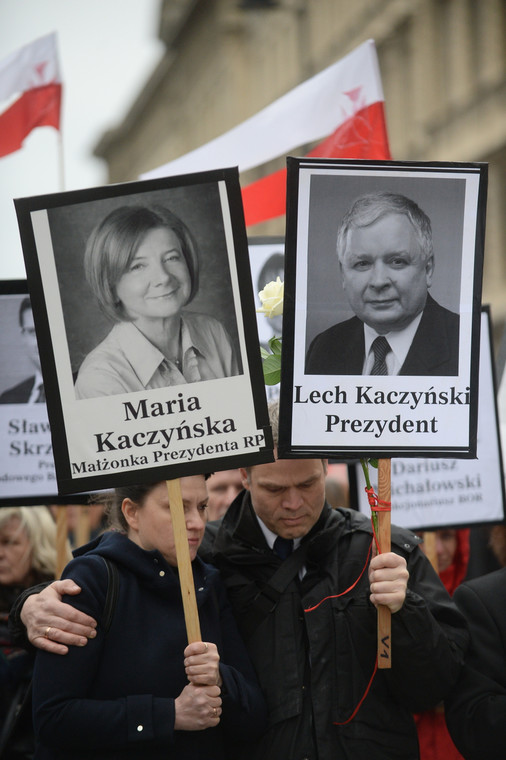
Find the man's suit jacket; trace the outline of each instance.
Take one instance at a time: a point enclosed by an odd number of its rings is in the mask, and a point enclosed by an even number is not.
[[[458,375],[459,339],[459,315],[454,313],[439,305],[429,294],[419,325],[399,375],[438,375],[445,376]],[[365,347],[363,323],[360,319],[354,317],[346,321],[336,324],[320,334],[313,340],[307,353],[305,369],[305,374],[346,375],[361,375],[365,357]]]
[[[28,403],[34,385],[35,376],[31,376],[17,385],[3,392],[0,396],[0,404],[5,404]]]

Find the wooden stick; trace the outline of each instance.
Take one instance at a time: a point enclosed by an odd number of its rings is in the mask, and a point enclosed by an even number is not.
[[[438,572],[438,565],[436,545],[436,531],[424,531],[423,536],[423,548],[424,552],[431,563],[435,571]]]
[[[391,669],[391,611],[386,605],[378,605],[378,669]],[[391,459],[380,459],[378,463],[378,498],[380,502],[391,502]],[[389,552],[391,548],[391,511],[378,511],[378,541],[381,552]]]
[[[180,479],[166,481],[167,485],[175,543],[177,561],[187,634],[189,643],[202,640],[201,635],[193,574],[192,570],[180,484]]]
[[[62,573],[67,563],[68,559],[67,550],[68,530],[67,513],[65,505],[57,505],[56,528],[57,528],[56,537],[56,550],[57,554],[55,578],[60,579]]]
[[[89,542],[91,536],[90,513],[91,506],[86,505],[80,505],[77,507],[78,511],[78,515],[74,538],[75,546],[78,547],[83,546]]]

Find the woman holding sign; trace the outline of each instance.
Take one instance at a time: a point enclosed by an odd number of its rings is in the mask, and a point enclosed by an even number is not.
[[[204,533],[207,492],[203,474],[181,478],[181,491],[203,640],[187,645],[181,593],[178,579],[174,536],[166,482],[117,489],[111,516],[120,529],[105,534],[68,565],[63,574],[82,586],[81,594],[66,600],[99,620],[96,637],[83,648],[76,648],[64,658],[42,651],[37,656],[34,675],[34,717],[38,746],[36,760],[92,758],[96,759],[161,758],[224,760],[236,740],[257,736],[264,729],[265,705],[216,570],[195,557]],[[118,569],[119,587],[112,603],[108,587],[108,570],[105,559]],[[107,614],[106,598],[113,613]]]
[[[196,295],[199,287],[199,264],[196,244],[186,225],[174,214],[165,207],[132,205],[119,207],[107,215],[91,233],[85,250],[84,267],[87,281],[105,314],[116,323],[103,341],[88,354],[80,367],[75,385],[76,397],[80,399],[126,393],[236,375],[239,371],[230,339],[221,323],[213,317],[198,313],[183,311]]]

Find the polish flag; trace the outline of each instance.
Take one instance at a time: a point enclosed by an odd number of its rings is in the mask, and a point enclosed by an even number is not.
[[[24,140],[35,127],[51,126],[59,130],[60,122],[61,91],[62,87],[58,61],[56,33],[52,33],[27,45],[0,61],[0,103],[4,103],[4,109],[0,116],[0,158],[21,148]]]
[[[219,137],[187,154],[143,175],[141,179],[147,179],[208,170],[237,165],[242,172],[294,151],[307,143],[322,141],[306,155],[314,157],[370,159],[391,159],[384,114],[384,99],[374,41],[368,40],[342,59],[295,88],[255,115]],[[250,226],[284,214],[286,206],[286,169],[282,169],[245,187],[242,192],[246,223]]]

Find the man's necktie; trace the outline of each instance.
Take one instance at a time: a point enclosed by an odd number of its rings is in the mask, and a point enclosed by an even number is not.
[[[38,392],[37,396],[35,400],[35,403],[40,403],[45,402],[45,393],[43,384],[41,383],[38,387]]]
[[[287,539],[279,536],[275,539],[274,546],[274,552],[284,561],[292,552],[294,543],[293,539]]]
[[[384,336],[379,336],[372,342],[372,349],[374,353],[374,364],[371,373],[373,375],[387,375],[388,373],[387,367],[385,359],[391,348],[387,340]]]

